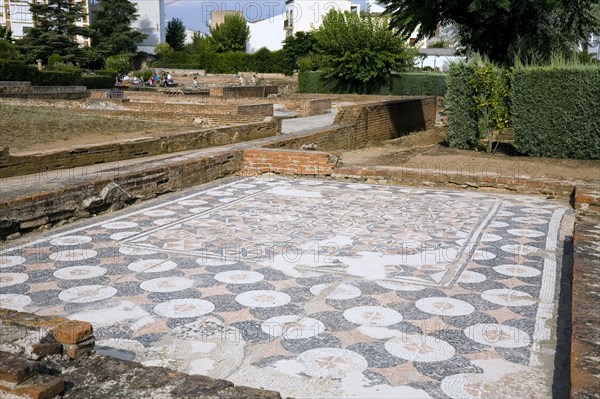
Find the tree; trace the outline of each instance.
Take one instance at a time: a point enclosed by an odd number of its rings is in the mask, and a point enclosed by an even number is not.
[[[283,69],[283,73],[287,75],[292,75],[294,71],[299,69],[298,60],[299,58],[307,56],[315,51],[316,44],[316,40],[312,32],[299,31],[293,36],[286,37],[282,49],[284,62]]]
[[[343,13],[332,9],[323,19],[322,25],[314,34],[317,44],[317,50],[321,56],[320,60],[321,66],[329,77],[337,78],[350,83],[371,83],[385,80],[390,73],[412,65],[416,53],[408,49],[403,40],[398,37],[388,28],[390,21],[386,18],[367,16],[362,17],[354,13],[347,12]]]
[[[175,18],[168,22],[166,29],[166,43],[168,43],[173,50],[178,51],[183,50],[185,46],[186,32],[185,26],[181,20],[177,18]]]
[[[65,0],[48,0],[46,4],[34,2],[30,6],[34,27],[29,29],[18,43],[19,47],[29,62],[33,62],[37,59],[47,60],[50,55],[54,53],[61,55],[66,62],[78,60],[79,46],[76,36],[86,37],[90,36],[89,28],[76,26],[76,22],[84,17],[83,7],[82,3]]]
[[[4,40],[11,41],[12,39],[12,31],[6,27],[4,26],[0,26],[0,40]]]
[[[147,35],[132,28],[131,25],[138,17],[136,5],[128,0],[98,0],[98,6],[92,26],[92,45],[104,56],[114,55],[137,52],[137,44],[141,43],[147,36]]]
[[[506,65],[512,64],[515,60],[530,61],[548,61],[554,52],[566,54],[573,52],[581,42],[587,39],[592,32],[600,30],[600,5],[598,0],[512,0],[492,1],[470,0],[454,0],[439,2],[416,0],[391,0],[386,12],[392,15],[391,26],[397,28],[403,38],[407,38],[418,28],[418,40],[433,35],[439,24],[443,26],[454,23],[460,44],[467,52],[475,52],[486,56],[492,61]]]
[[[250,37],[250,30],[243,16],[236,14],[224,16],[224,22],[216,25],[210,32],[211,44],[215,51],[221,53],[231,51],[246,52],[246,44]]]

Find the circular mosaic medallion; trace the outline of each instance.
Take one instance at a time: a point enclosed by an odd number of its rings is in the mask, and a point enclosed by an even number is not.
[[[162,219],[157,219],[153,221],[154,224],[160,226],[166,225],[170,223],[176,222],[179,219],[173,218],[160,218]]]
[[[392,338],[385,343],[385,349],[391,354],[397,357],[411,361],[424,362],[438,362],[450,359],[455,355],[455,351],[454,347],[445,341],[433,337],[422,335],[409,335],[403,334],[400,336]]]
[[[501,246],[502,250],[509,253],[514,254],[521,256],[527,256],[536,254],[541,255],[539,254],[542,250],[536,247],[527,245],[514,244],[507,245]]]
[[[111,222],[103,224],[102,225],[103,228],[111,230],[125,229],[129,228],[133,228],[138,226],[138,224],[134,222],[120,221],[116,222]]]
[[[387,289],[399,291],[414,292],[423,290],[426,287],[403,283],[387,281],[376,281],[376,285],[377,284],[382,287]]]
[[[476,283],[480,283],[486,280],[486,276],[483,274],[477,272],[471,271],[464,271],[458,280],[459,283],[468,283],[472,284]]]
[[[176,203],[186,206],[199,206],[208,204],[208,202],[203,200],[183,200]]]
[[[313,338],[325,331],[325,326],[321,321],[308,317],[302,317],[294,315],[287,315],[269,318],[261,324],[262,331],[274,337],[281,337],[288,340]]]
[[[88,236],[62,236],[64,237],[59,237],[52,240],[50,242],[51,245],[62,246],[72,246],[84,244],[91,242],[92,238]]]
[[[552,211],[546,209],[536,208],[523,208],[519,211],[531,214],[540,215],[547,215],[552,214]]]
[[[303,372],[312,377],[327,378],[341,378],[352,372],[362,373],[368,366],[367,360],[361,355],[355,352],[349,350],[334,348],[319,348],[306,351],[299,355],[298,359],[304,366]]]
[[[263,280],[264,276],[260,273],[252,271],[235,270],[217,273],[214,277],[217,281],[228,284],[249,284],[256,283]]]
[[[491,252],[479,249],[474,252],[474,253],[472,257],[472,260],[477,261],[485,261],[492,260],[496,258],[495,254]]]
[[[331,292],[327,295],[327,299],[338,300],[345,300],[357,298],[361,295],[361,291],[357,287],[347,284],[340,284]],[[320,284],[311,287],[310,291],[313,295],[318,296],[325,290],[332,287],[328,284]]]
[[[507,232],[512,235],[519,237],[533,238],[542,237],[546,235],[542,232],[537,230],[525,229],[511,229],[507,230]]]
[[[69,250],[66,250],[53,253],[49,255],[49,258],[55,261],[66,262],[80,261],[83,260],[93,258],[97,256],[97,252],[93,250],[89,249],[73,249]]]
[[[497,395],[497,387],[493,387],[484,374],[464,374],[455,374],[447,377],[442,380],[440,387],[444,393],[453,399],[477,399],[492,398]]]
[[[156,209],[158,210],[151,210],[144,212],[143,211],[143,215],[153,217],[162,217],[175,215],[175,211]]]
[[[453,298],[443,297],[430,297],[418,300],[415,304],[418,309],[430,314],[448,316],[460,316],[467,315],[473,312],[475,309],[472,305],[467,302]]]
[[[139,234],[136,232],[127,231],[125,232],[120,232],[114,233],[110,235],[110,239],[118,241],[128,238],[137,234]]]
[[[15,285],[20,284],[28,280],[29,276],[24,273],[6,273],[2,272],[0,275],[0,288],[9,287]]]
[[[233,265],[237,262],[233,261],[232,261],[208,258],[196,258],[196,263],[201,266],[224,266]]]
[[[57,278],[65,280],[70,280],[87,279],[101,276],[106,273],[106,269],[102,267],[92,266],[73,266],[60,269],[54,272],[53,275]]]
[[[21,311],[27,306],[31,303],[31,299],[27,295],[13,294],[0,294],[0,303],[2,308],[14,310]]]
[[[403,320],[403,316],[398,312],[392,309],[379,306],[359,306],[361,307],[356,307],[345,310],[343,314],[344,318],[349,321],[356,324],[368,326],[377,326],[381,327],[388,326],[401,322]]]
[[[159,304],[154,307],[154,312],[160,316],[171,318],[191,318],[205,315],[213,311],[215,307],[213,303],[199,299],[187,298],[185,299],[175,299]]]
[[[500,265],[493,268],[496,272],[507,276],[516,277],[534,277],[540,275],[541,271],[535,268],[527,266],[514,264],[507,264],[503,265]]]
[[[20,256],[8,256],[0,255],[0,269],[3,268],[7,268],[17,266],[23,264],[26,260],[24,257]]]
[[[195,282],[193,280],[181,277],[167,277],[163,278],[158,278],[142,282],[139,287],[146,291],[153,292],[173,292],[180,291],[191,288]]]
[[[126,245],[119,247],[119,251],[121,254],[133,256],[151,255],[156,253],[157,251],[141,247]]]
[[[79,286],[67,289],[63,291],[59,294],[59,299],[65,302],[76,303],[88,303],[103,300],[112,297],[118,292],[114,287],[99,285],[86,285],[84,286]]]
[[[498,235],[489,233],[486,233],[482,235],[481,240],[483,242],[494,242],[502,240],[502,237]]]
[[[291,297],[287,294],[272,290],[252,290],[254,291],[249,291],[239,294],[235,297],[235,301],[242,305],[249,307],[267,308],[285,305],[291,301]]]
[[[485,291],[481,295],[481,297],[486,300],[493,303],[505,306],[529,306],[534,304],[538,301],[529,294],[521,291],[509,289],[494,289]]]
[[[548,221],[546,220],[534,217],[517,217],[512,219],[514,221],[519,223],[535,225],[543,225],[548,223]]]
[[[477,324],[463,329],[464,334],[470,339],[478,343],[495,347],[510,348],[516,348],[528,346],[531,342],[529,335],[525,332],[517,328],[498,324]]]
[[[178,266],[175,262],[165,259],[146,259],[133,262],[128,265],[128,269],[136,272],[153,273],[162,272],[174,269]]]

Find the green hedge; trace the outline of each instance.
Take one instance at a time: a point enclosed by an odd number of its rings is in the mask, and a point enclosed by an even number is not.
[[[480,137],[479,123],[474,98],[475,92],[472,83],[475,73],[474,65],[461,62],[451,64],[448,74],[447,83],[447,91],[445,99],[445,105],[448,118],[448,131],[447,140],[449,147],[464,148],[462,149],[473,148],[479,143]]]
[[[534,156],[586,159],[600,159],[600,69],[596,66],[551,66],[547,67],[520,67],[514,71],[510,93],[512,118],[515,136],[514,141],[515,146],[520,152]]]
[[[375,84],[351,84],[335,79],[328,79],[324,77],[324,72],[318,71],[301,71],[298,75],[299,92],[304,93],[347,94],[395,95],[420,95],[445,96],[446,92],[446,74],[422,73],[401,73],[392,75],[386,82]]]
[[[116,76],[106,75],[85,75],[81,77],[81,85],[85,86],[89,89],[107,89],[114,88],[115,84]]]
[[[36,66],[28,65],[21,61],[4,60],[0,60],[0,79],[8,81],[29,81],[34,86],[75,86],[82,85],[92,89],[101,89],[114,87],[116,72],[108,71],[98,71],[92,75],[82,75],[82,70],[78,68],[70,68],[67,70],[38,70]]]

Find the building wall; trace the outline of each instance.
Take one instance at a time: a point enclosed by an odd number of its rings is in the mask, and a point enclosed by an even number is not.
[[[22,38],[26,29],[33,27],[32,15],[30,11],[30,5],[34,0],[0,0],[1,7],[0,8],[0,25],[8,27],[12,32],[12,37],[16,40]],[[83,9],[85,16],[83,20],[76,23],[77,26],[90,26],[89,12],[90,4],[93,0],[74,0],[74,2],[83,3]],[[77,41],[83,46],[90,46],[90,39],[81,37],[76,37]],[[47,3],[47,0],[36,0],[39,2]]]
[[[349,0],[288,0],[286,3],[286,13],[285,20],[288,22],[286,27],[284,22],[284,28],[287,36],[293,36],[296,32],[303,31],[310,31],[314,29],[318,29],[321,25],[324,17],[331,9],[336,9],[340,11],[353,11],[360,12],[360,5],[354,4]]]
[[[259,49],[265,47],[272,51],[280,50],[283,46],[283,42],[285,39],[285,31],[281,29],[284,23],[285,14],[280,14],[275,16],[258,21],[248,23],[250,30],[250,38],[247,47],[248,52],[253,53]]]
[[[210,29],[214,29],[217,25],[224,22],[226,16],[235,15],[242,15],[241,11],[227,10],[213,10],[215,11],[211,11],[211,15],[210,20],[208,23],[208,25]]]
[[[133,0],[131,1],[137,5],[139,18],[132,24],[134,28],[149,36],[138,46],[138,51],[143,51],[149,53],[153,53],[156,45],[165,42],[166,20],[165,19],[165,7],[164,0]]]

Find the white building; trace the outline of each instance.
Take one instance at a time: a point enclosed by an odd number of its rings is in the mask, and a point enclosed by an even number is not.
[[[247,23],[250,29],[250,38],[247,47],[247,52],[252,53],[256,52],[260,48],[265,47],[272,51],[280,50],[283,46],[283,42],[286,37],[286,31],[282,29],[286,14],[280,14],[260,20]]]
[[[415,67],[422,68],[429,67],[437,71],[447,72],[451,63],[466,59],[465,57],[456,55],[456,50],[452,48],[419,48],[419,55],[415,60]]]
[[[35,0],[0,0],[0,25],[6,27],[11,30],[13,39],[17,40],[23,38],[26,30],[33,27],[33,22],[32,15],[30,11],[30,4]],[[76,26],[86,27],[90,25],[89,14],[90,3],[94,1],[86,0],[74,0],[74,2],[83,4],[83,10],[85,17],[81,20],[76,22]],[[89,38],[77,37],[77,41],[82,45],[89,46],[90,42]],[[38,3],[47,3],[47,0],[37,0]]]
[[[159,44],[165,41],[166,24],[165,11],[165,0],[130,0],[137,6],[139,18],[132,24],[133,28],[147,35],[147,37],[142,43],[138,45],[138,50],[149,53],[153,53],[155,47]]]
[[[353,4],[351,0],[287,0],[283,28],[285,32],[286,36],[293,36],[296,32],[303,31],[309,31],[317,29],[321,26],[324,17],[332,8],[344,12],[351,12],[360,13],[360,4]]]

